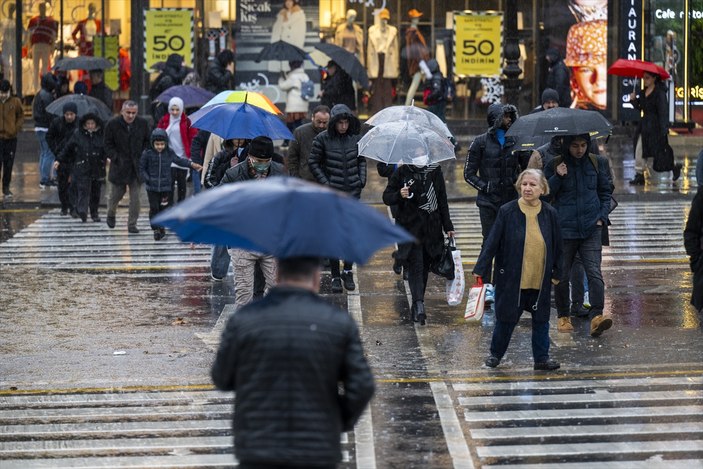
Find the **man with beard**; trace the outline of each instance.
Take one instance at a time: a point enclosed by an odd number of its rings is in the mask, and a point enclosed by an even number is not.
[[[326,130],[330,119],[330,110],[328,106],[323,105],[319,105],[312,110],[312,122],[303,125],[295,129],[294,134],[294,140],[290,142],[288,154],[288,171],[291,176],[314,182],[317,181],[310,170],[308,164],[308,160],[312,146],[312,142],[319,133]]]

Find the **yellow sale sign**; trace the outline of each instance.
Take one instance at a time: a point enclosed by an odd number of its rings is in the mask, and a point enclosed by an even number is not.
[[[192,66],[193,42],[192,32],[193,28],[193,11],[189,9],[147,9],[145,13],[145,69],[150,70],[155,63],[166,61],[169,55],[176,53],[183,56],[185,65]]]
[[[104,57],[112,63],[113,67],[104,71],[104,81],[107,86],[114,91],[119,90],[119,37],[116,35],[104,36],[105,52]],[[94,41],[94,56],[103,56],[102,51],[103,40],[102,36],[95,36]]]
[[[455,74],[462,76],[477,76],[492,77],[501,75],[502,63],[503,14],[491,12],[477,12],[463,11],[454,13],[455,63]]]

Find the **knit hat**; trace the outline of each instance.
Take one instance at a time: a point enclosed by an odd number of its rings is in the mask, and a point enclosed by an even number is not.
[[[72,112],[77,115],[78,109],[76,103],[72,102],[68,102],[63,105],[63,106],[62,110],[64,114],[67,112]]]
[[[543,91],[541,99],[541,103],[544,104],[548,101],[554,101],[559,102],[559,95],[557,91],[551,88],[547,88]]]
[[[263,136],[258,136],[251,140],[251,143],[249,144],[248,153],[251,157],[266,159],[272,159],[274,152],[274,146],[272,141],[269,137]]]
[[[4,78],[1,82],[0,80],[0,92],[6,93],[6,92],[10,91],[11,87],[11,85],[9,81],[5,79]]]

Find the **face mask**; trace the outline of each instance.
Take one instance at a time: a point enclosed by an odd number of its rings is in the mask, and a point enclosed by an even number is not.
[[[261,173],[267,171],[270,165],[270,162],[261,163],[257,163],[252,161],[252,166],[255,170],[256,172]]]

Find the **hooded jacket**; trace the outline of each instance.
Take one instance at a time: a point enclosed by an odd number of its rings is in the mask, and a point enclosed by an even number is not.
[[[66,121],[63,115],[54,117],[48,129],[46,137],[47,144],[54,155],[58,156],[58,155],[72,136],[75,130],[78,128],[79,120],[77,119],[70,123]]]
[[[366,184],[367,172],[366,158],[358,155],[357,143],[360,137],[360,122],[346,105],[340,104],[332,108],[330,114],[330,121],[327,129],[316,136],[313,142],[308,161],[310,170],[317,181],[321,184],[330,186],[341,191],[351,193],[355,198],[360,198],[361,191]],[[350,123],[346,134],[339,134],[336,129],[336,123],[342,119],[347,119]]]
[[[281,90],[286,92],[286,113],[308,113],[309,102],[303,99],[301,94],[302,88],[302,83],[309,81],[310,77],[305,72],[302,66],[288,72],[284,80],[284,77],[279,78],[278,85]]]
[[[41,79],[41,89],[34,99],[32,104],[33,118],[35,122],[35,128],[41,128],[48,129],[54,117],[52,114],[46,111],[47,106],[54,100],[54,91],[57,85],[56,81],[51,73],[45,73]]]
[[[517,120],[517,110],[514,106],[495,103],[489,106],[487,117],[489,128],[487,132],[476,137],[472,143],[469,149],[464,169],[464,180],[478,190],[477,207],[489,207],[497,210],[500,206],[509,201],[517,198],[517,192],[514,186],[520,171],[520,167],[517,156],[513,154],[514,140],[510,137],[505,137],[505,144],[501,145],[496,134],[497,130],[501,127],[504,114],[509,112]]]
[[[173,86],[181,85],[187,74],[187,70],[183,67],[182,63],[183,61],[181,56],[177,54],[170,54],[167,59],[163,70],[154,81],[149,94],[151,101],[155,100],[162,92]]]
[[[105,178],[105,168],[106,158],[102,127],[102,122],[96,115],[89,113],[81,117],[79,121],[78,126],[71,135],[66,144],[57,155],[57,159],[61,165],[66,165],[71,167],[71,177],[78,179],[84,179],[88,178],[92,179],[101,180]],[[84,128],[85,122],[90,119],[94,120],[97,126],[95,131],[89,132]]]
[[[165,130],[157,128],[151,134],[150,142],[151,148],[144,150],[140,159],[140,170],[141,178],[145,183],[147,191],[156,192],[171,192],[171,164],[174,163],[185,168],[190,168],[191,164],[190,160],[178,156],[169,148],[168,141],[168,136]],[[166,146],[163,151],[159,152],[154,149],[154,141],[161,140],[165,142]]]
[[[336,72],[332,75],[328,75],[323,82],[323,92],[321,98],[321,104],[331,108],[338,104],[343,104],[352,110],[356,110],[355,97],[355,92],[352,79],[349,74],[342,69],[339,65],[336,65]]]
[[[427,97],[427,104],[431,105],[440,104],[446,102],[446,90],[444,78],[440,70],[439,65],[436,59],[430,59],[427,63],[428,68],[433,75],[425,87],[430,91]]]
[[[234,61],[234,56],[232,52],[228,50],[223,50],[218,55],[216,59],[209,62],[207,67],[204,87],[209,91],[216,94],[231,88],[233,79],[233,74],[225,68],[229,61]]]
[[[24,119],[24,113],[21,101],[18,97],[10,95],[4,102],[0,99],[0,139],[6,140],[11,139],[15,139],[22,127]]]
[[[559,96],[559,107],[570,107],[572,102],[571,98],[570,75],[569,69],[564,62],[558,50],[554,49],[549,49],[546,55],[552,59],[548,71],[546,82],[546,87],[556,90]]]
[[[291,176],[301,178],[308,181],[317,182],[309,168],[308,161],[314,139],[322,130],[318,130],[309,122],[295,129],[293,133],[294,137],[289,146],[287,166]],[[703,178],[700,180],[703,185]]]
[[[108,178],[111,183],[121,185],[130,184],[140,177],[139,167],[141,154],[150,145],[149,125],[145,119],[138,115],[129,127],[121,114],[109,120],[105,127],[104,133],[106,155],[111,160]]]

